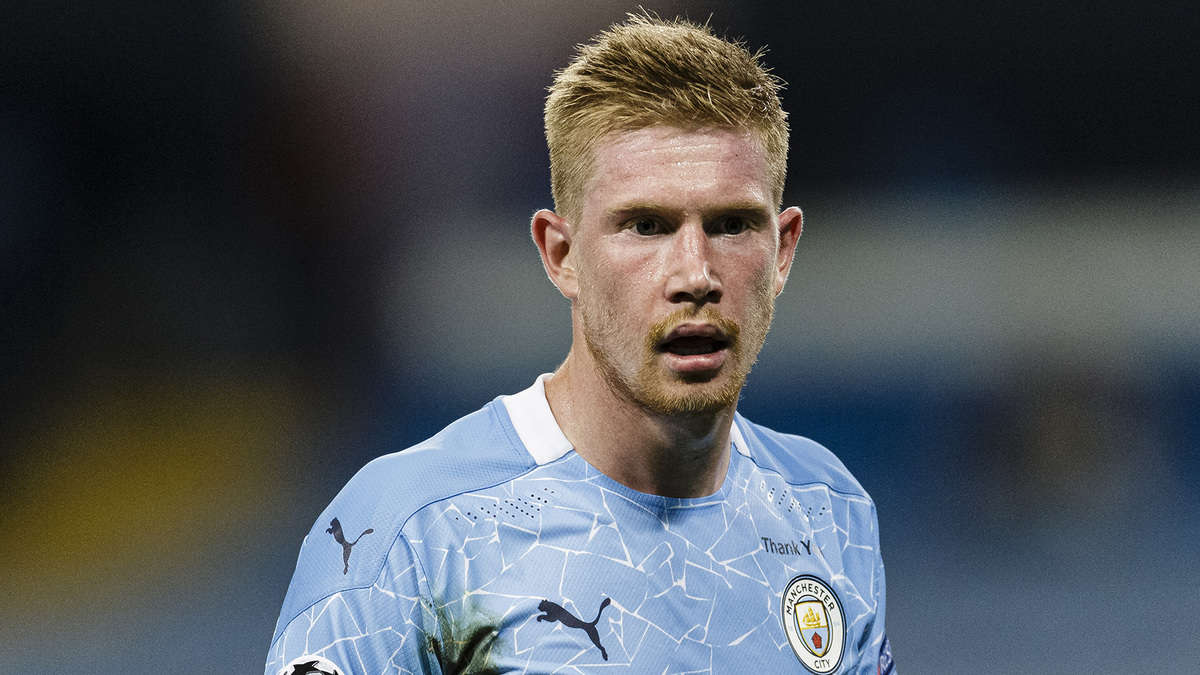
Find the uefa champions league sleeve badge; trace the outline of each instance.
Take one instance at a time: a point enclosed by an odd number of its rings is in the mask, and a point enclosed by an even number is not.
[[[834,672],[840,664],[844,653],[846,630],[844,615],[840,601],[830,586],[815,576],[801,575],[791,580],[782,595],[781,617],[789,643],[797,657],[809,671],[822,675]]]

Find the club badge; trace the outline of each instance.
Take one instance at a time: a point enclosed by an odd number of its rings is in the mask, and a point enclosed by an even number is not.
[[[843,610],[840,601],[830,586],[816,576],[803,575],[793,578],[783,592],[781,606],[781,617],[789,643],[799,660],[809,671],[822,675],[835,672],[841,662],[845,644],[846,628]]]

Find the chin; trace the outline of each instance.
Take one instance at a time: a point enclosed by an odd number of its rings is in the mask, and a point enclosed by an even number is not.
[[[648,382],[643,380],[635,397],[641,405],[656,413],[664,415],[703,415],[714,414],[736,404],[745,378],[738,378],[718,376],[702,382],[692,381],[663,382],[658,380]]]

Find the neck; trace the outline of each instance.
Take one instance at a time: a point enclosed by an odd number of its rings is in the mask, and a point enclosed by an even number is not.
[[[547,400],[558,424],[576,451],[593,466],[614,480],[640,492],[671,497],[701,497],[713,494],[720,488],[728,468],[731,428],[735,404],[711,413],[692,415],[664,415],[652,412],[616,392],[609,386],[586,348],[582,348],[577,341],[565,361],[545,383]]]

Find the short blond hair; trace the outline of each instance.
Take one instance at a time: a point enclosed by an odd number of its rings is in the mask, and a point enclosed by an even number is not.
[[[692,129],[707,127],[745,128],[754,131],[766,155],[776,209],[780,205],[786,171],[788,140],[787,116],[780,103],[779,93],[785,83],[761,63],[762,49],[751,54],[741,42],[718,38],[709,27],[678,19],[668,22],[648,13],[636,14],[600,33],[590,43],[579,45],[573,61],[556,73],[546,101],[544,121],[551,165],[552,192],[557,212],[574,223],[581,215],[583,187],[589,176],[595,143],[611,132],[634,130],[658,124]]]

